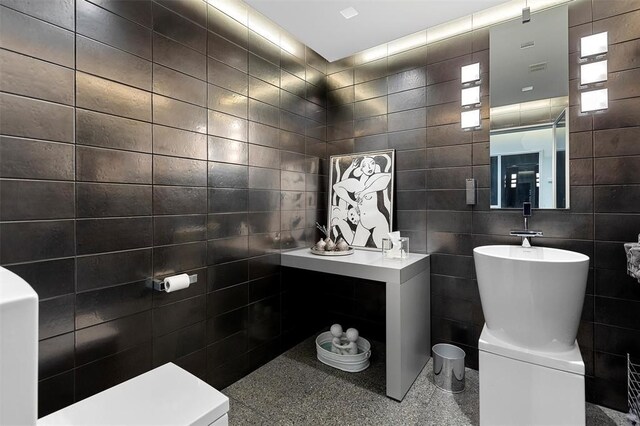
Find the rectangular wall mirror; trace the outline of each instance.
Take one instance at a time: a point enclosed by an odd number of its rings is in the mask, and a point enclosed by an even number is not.
[[[564,5],[532,14],[529,22],[519,19],[506,22],[492,27],[490,33],[490,154],[491,182],[490,203],[492,208],[521,208],[523,202],[531,202],[534,208],[547,209],[563,209],[569,207],[569,161],[568,155],[569,133],[567,116],[569,103],[568,68],[568,7]]]

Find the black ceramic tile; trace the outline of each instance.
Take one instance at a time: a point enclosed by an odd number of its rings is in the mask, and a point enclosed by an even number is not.
[[[151,249],[136,250],[105,254],[77,257],[77,290],[80,291],[90,290],[113,285],[137,281],[142,281],[152,276]]]
[[[69,105],[73,104],[74,82],[74,75],[73,70],[47,62],[5,50],[0,50],[0,65],[3,71],[0,77],[0,90],[11,93]]]
[[[0,181],[0,221],[51,219],[59,219],[72,218],[75,214],[74,186],[73,182],[58,182],[15,180],[4,180]]]
[[[87,74],[78,72],[76,75],[76,105],[81,108],[117,115],[139,120],[151,121],[151,95],[147,92]]]
[[[40,301],[39,306],[39,328],[38,335],[39,339],[44,339],[72,331],[74,327],[74,294],[63,296]]]
[[[46,415],[70,405],[74,402],[74,383],[75,371],[71,370],[66,372],[38,382],[38,417],[42,417]]]
[[[622,214],[595,214],[595,240],[614,241],[635,241],[635,229],[637,229],[640,224],[640,215]]]
[[[247,350],[247,334],[245,331],[241,331],[236,333],[207,347],[207,362],[212,366],[219,366],[236,358],[238,352],[242,353]]]
[[[206,213],[207,209],[207,201],[206,188],[190,187],[162,186],[154,186],[153,191],[153,211],[155,215],[172,214],[197,214]]]
[[[239,332],[246,329],[248,321],[248,309],[244,307],[207,320],[207,343],[214,343]]]
[[[137,87],[144,90],[151,90],[151,85],[152,75],[151,62],[103,43],[98,42],[89,38],[77,35],[76,38],[76,68],[81,71]]]
[[[0,93],[0,127],[5,135],[65,142],[73,142],[73,108],[66,106],[4,93]]]
[[[118,15],[150,28],[152,25],[152,16],[151,9],[152,5],[150,0],[91,0],[91,2]]]
[[[118,48],[146,59],[151,59],[151,31],[148,29],[116,15],[106,10],[100,8],[84,0],[76,1],[76,31],[83,35]]]
[[[247,190],[239,189],[209,189],[208,210],[209,213],[237,212],[246,211],[248,203]]]
[[[205,322],[199,322],[176,331],[154,339],[154,352],[153,357],[154,365],[161,365],[167,362],[172,362],[179,358],[190,354],[205,347]]]
[[[72,32],[7,8],[0,6],[3,17],[3,24],[0,30],[0,47],[68,67],[74,67],[74,37]]]
[[[640,156],[631,156],[627,157],[596,158],[594,161],[594,184],[633,184],[640,183],[640,179],[634,171],[640,167]]]
[[[77,170],[76,174],[77,180],[100,182],[127,183],[151,183],[151,172],[152,166],[151,159],[151,155],[138,153],[103,149],[77,146],[76,151]]]
[[[279,109],[275,106],[262,102],[256,100],[250,99],[249,102],[249,119],[260,123],[275,127],[279,127],[278,126],[280,122],[279,115]],[[298,131],[298,133],[303,133],[302,131]]]
[[[218,213],[208,215],[207,222],[207,239],[213,239],[233,237],[244,235],[248,235],[248,220],[247,213]]]
[[[76,329],[87,327],[147,310],[151,308],[152,290],[145,281],[141,281],[97,290],[95,290],[76,294],[76,314],[75,323]]]
[[[248,167],[240,165],[222,163],[210,162],[208,166],[208,187],[229,188],[248,188]]]
[[[248,238],[245,236],[208,241],[207,252],[208,264],[214,264],[231,262],[248,258]]]
[[[274,127],[251,121],[248,124],[248,141],[253,144],[261,145],[278,148],[280,141],[280,137],[283,132]]]
[[[24,2],[20,0],[2,0],[1,4],[10,8],[53,24],[70,30],[74,30],[74,2],[71,0],[54,0],[44,3],[38,3]]]
[[[77,209],[77,217],[98,217],[121,216],[140,216],[151,215],[152,211],[152,187],[147,185],[132,185],[110,184],[88,183],[76,183]]]
[[[254,53],[271,62],[277,66],[280,66],[280,47],[263,37],[252,31],[249,31],[249,50]]]
[[[257,212],[258,211],[275,211],[280,209],[281,192],[277,191],[257,190],[251,190],[249,193],[249,211]],[[303,208],[303,193],[299,192],[291,192],[287,191],[282,193],[282,208],[289,210]]]
[[[252,166],[265,167],[272,168],[276,169],[280,167],[280,152],[276,149],[255,145],[249,145],[249,164]]]
[[[236,285],[212,292],[207,294],[207,300],[206,313],[208,318],[216,317],[225,313],[242,307],[247,305],[249,298],[249,285],[246,283]]]
[[[213,58],[225,64],[233,67],[246,73],[248,69],[248,52],[243,48],[227,40],[212,32],[208,32],[208,49],[207,53],[209,57]]]
[[[74,175],[74,149],[72,145],[1,136],[0,141],[0,177],[66,180],[72,180]]]
[[[138,121],[116,116],[86,110],[76,109],[76,143],[86,145],[137,151],[144,152],[151,152],[152,144],[152,139],[151,124],[142,121]]]
[[[70,370],[75,366],[74,353],[74,333],[67,333],[62,335],[39,341],[38,348],[38,379],[42,380],[60,373]]]
[[[174,156],[191,158],[205,160],[207,159],[207,136],[203,134],[164,126],[153,125],[153,147],[154,153]]]
[[[387,71],[389,75],[420,67],[425,67],[427,60],[427,47],[423,46],[390,56],[387,59]]]
[[[216,8],[212,6],[207,6],[207,26],[209,30],[241,46],[246,47],[248,43],[248,28]]]
[[[207,117],[205,108],[170,98],[153,94],[153,119],[155,123],[178,128],[189,131],[203,133],[207,133]]]
[[[207,247],[205,242],[195,242],[185,244],[170,246],[158,247],[154,247],[154,276],[163,276],[180,273],[184,271],[203,267],[206,263]]]
[[[193,77],[160,65],[153,64],[153,92],[183,101],[205,107],[207,103],[206,83]]]
[[[101,391],[125,381],[151,369],[152,365],[152,349],[151,345],[145,343],[119,353],[85,365],[76,369],[75,380],[75,390],[77,400],[81,400]]]
[[[193,49],[202,53],[206,53],[206,46],[207,42],[206,29],[199,26],[177,14],[157,4],[153,4],[153,27],[154,31],[183,44]],[[205,17],[204,8],[202,4],[202,13],[196,16]]]
[[[280,326],[281,306],[279,297],[272,297],[249,305],[249,322],[248,326],[249,336],[249,349],[254,348],[276,337],[280,332]]]
[[[202,80],[206,80],[207,74],[207,61],[206,56],[159,34],[153,33],[153,61],[168,67],[193,76]]]
[[[228,139],[233,139],[241,141],[247,141],[247,123],[245,119],[240,118],[219,112],[208,110],[208,134]]]
[[[154,315],[153,332],[153,336],[162,336],[192,324],[200,322],[205,320],[205,304],[206,300],[204,296],[199,296],[171,304],[165,305],[156,309],[156,315]]]
[[[250,53],[249,58],[248,73],[252,76],[277,87],[280,87],[280,68],[272,63],[265,60],[260,57]]]
[[[248,260],[241,260],[228,263],[224,263],[209,267],[208,272],[208,291],[212,291],[222,289],[248,280]]]
[[[153,160],[153,180],[154,184],[165,185],[202,186],[207,186],[207,163],[204,161],[172,157],[154,155]]]
[[[208,82],[243,95],[248,95],[248,78],[246,72],[240,71],[219,61],[209,58],[208,61]]]
[[[78,330],[75,333],[75,344],[76,364],[80,366],[88,363],[122,351],[135,346],[141,343],[150,341],[152,334],[152,315],[150,309],[143,312]]]
[[[295,95],[300,97],[304,97],[305,93],[305,81],[295,75],[285,71],[281,69],[280,80],[280,87],[285,90]]]
[[[177,244],[196,241],[206,240],[206,215],[190,215],[188,216],[162,216],[154,217],[154,245],[162,245]]]
[[[5,264],[71,256],[75,254],[74,239],[74,222],[69,220],[59,221],[31,222],[0,223],[0,263]],[[29,241],[29,245],[23,243]]]
[[[238,93],[213,85],[208,85],[208,108],[221,112],[243,118],[247,118],[248,110],[248,102],[247,97]]]
[[[258,167],[249,167],[249,185],[251,189],[266,189],[275,190],[280,189],[281,183],[281,175],[279,170],[269,169]]]
[[[6,268],[20,276],[37,292],[40,299],[45,299],[71,293],[75,290],[75,261],[73,258],[7,266]]]

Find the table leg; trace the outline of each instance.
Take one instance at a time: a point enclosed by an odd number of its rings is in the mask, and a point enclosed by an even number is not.
[[[430,328],[430,271],[428,267],[425,271],[401,284],[393,283],[386,283],[386,395],[396,400],[401,401],[429,359],[431,351]]]

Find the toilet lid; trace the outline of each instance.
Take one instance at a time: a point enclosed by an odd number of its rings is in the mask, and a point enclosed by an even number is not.
[[[209,425],[224,415],[229,411],[229,401],[227,397],[203,381],[172,363],[169,363],[127,381],[42,418],[37,421],[37,426],[62,425],[78,426],[107,425],[187,425],[200,426]]]

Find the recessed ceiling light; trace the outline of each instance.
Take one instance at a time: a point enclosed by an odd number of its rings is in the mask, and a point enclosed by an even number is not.
[[[359,14],[357,10],[353,7],[349,7],[339,12],[346,19],[350,19],[358,15]]]

